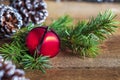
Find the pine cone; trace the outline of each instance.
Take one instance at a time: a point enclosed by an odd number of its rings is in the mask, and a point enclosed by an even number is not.
[[[4,37],[9,37],[19,29],[20,29],[23,24],[22,22],[22,18],[18,12],[16,12],[18,11],[13,8],[9,6],[6,6],[2,4],[1,6],[0,4],[0,29],[1,35],[6,36]]]
[[[17,9],[20,14],[22,15],[23,20],[24,24],[23,22],[24,26],[29,26],[27,25],[31,22],[35,24],[39,24],[43,23],[48,15],[48,11],[46,10],[47,4],[43,1],[45,0],[15,0],[11,3],[11,7],[12,6]]]
[[[19,69],[16,69],[16,66],[11,63],[13,62],[9,61],[5,61],[0,55],[0,80],[28,80],[30,79],[26,79],[24,75],[25,75],[24,71]]]

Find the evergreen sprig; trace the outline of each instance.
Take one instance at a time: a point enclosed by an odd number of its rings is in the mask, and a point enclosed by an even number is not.
[[[109,11],[105,11],[105,13],[99,13],[97,17],[95,18],[91,18],[89,21],[89,23],[88,21],[86,27],[83,28],[83,26],[81,32],[80,33],[85,35],[88,36],[90,34],[94,34],[99,40],[103,40],[107,38],[105,35],[106,34],[110,34],[115,31],[113,30],[118,27],[115,25],[117,22],[113,20],[113,19],[117,16],[112,13],[114,12]],[[79,23],[78,26],[80,25]]]
[[[62,50],[69,49],[74,53],[80,54],[80,56],[82,56],[86,57],[86,56],[90,57],[94,57],[98,55],[99,51],[99,46],[100,42],[106,39],[107,37],[107,35],[112,34],[117,27],[116,25],[117,23],[114,19],[116,15],[114,15],[111,11],[107,11],[104,13],[100,13],[96,18],[92,18],[88,21],[80,21],[76,24],[73,23],[73,19],[71,17],[67,16],[60,17],[58,20],[53,21],[49,27],[50,28],[54,29],[60,37],[62,45],[61,44],[61,48]],[[42,56],[42,55],[38,57],[36,55],[32,56],[28,54],[28,50],[25,45],[25,40],[26,36],[30,30],[34,28],[34,25],[33,27],[31,23],[29,26],[22,29],[17,33],[13,37],[13,41],[9,44],[5,44],[1,47],[0,48],[0,52],[3,57],[8,60],[11,60],[18,65],[20,63],[19,67],[20,66],[23,67],[25,69],[39,69],[43,72],[45,72],[45,69],[51,67],[49,63],[49,57],[45,56]]]
[[[118,22],[114,21],[114,19],[116,15],[114,15],[114,13],[108,10],[103,13],[99,13],[96,18],[92,17],[89,21],[80,21],[76,24],[73,24],[72,19],[72,18],[68,17],[70,16],[65,16],[61,17],[50,25],[50,27],[54,29],[58,34],[59,35],[61,40],[62,46],[61,45],[62,50],[65,50],[67,48],[71,50],[73,54],[74,53],[77,53],[81,55],[79,56],[96,57],[98,55],[99,51],[99,46],[100,42],[106,39],[107,37],[106,35],[112,34],[113,31],[114,33],[115,28],[117,28],[116,24],[118,24],[116,23]],[[71,22],[72,24],[70,24]],[[62,25],[63,24],[65,25]]]
[[[33,56],[29,55],[28,49],[26,48],[25,43],[26,36],[30,30],[34,28],[35,27],[31,24],[27,27],[22,28],[20,31],[18,31],[13,37],[13,41],[9,44],[7,43],[2,45],[2,47],[0,47],[0,54],[1,52],[0,56],[1,54],[5,60],[10,60],[14,62],[17,66],[25,69],[38,69],[45,73],[45,69],[48,68],[50,68],[51,65],[49,63],[49,57],[45,56]]]
[[[28,56],[30,55],[27,55],[23,56],[23,58],[21,64],[24,65],[24,69],[36,69],[41,70],[44,74],[45,72],[46,67],[47,68],[51,68],[52,67],[49,63],[49,57],[45,56],[42,56],[42,55],[36,58],[37,57]]]
[[[58,19],[59,20],[54,20],[49,26],[49,28],[51,28],[55,30],[58,34],[61,34],[59,35],[62,39],[62,35],[64,35],[64,30],[65,32],[68,28],[69,30],[69,27],[73,24],[73,20],[70,16],[66,15],[67,16],[63,16]]]
[[[1,54],[4,58],[6,60],[12,60],[14,63],[19,64],[20,61],[22,57],[26,51],[26,48],[25,50],[24,45],[22,48],[22,44],[20,44],[16,42],[17,43],[11,43],[9,44],[5,43],[0,49]]]

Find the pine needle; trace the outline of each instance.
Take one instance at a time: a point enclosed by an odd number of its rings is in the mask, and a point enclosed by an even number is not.
[[[18,64],[18,67],[21,67],[25,69],[38,69],[45,73],[45,69],[48,68],[50,68],[51,65],[49,63],[49,58],[45,56],[31,56],[27,48],[26,49],[25,40],[26,36],[30,30],[34,28],[34,25],[33,27],[31,23],[29,26],[22,29],[13,36],[13,40],[10,44],[6,44],[8,43],[2,45],[2,47],[0,47],[0,54],[1,52],[0,56],[1,54],[5,60],[9,60],[13,61],[17,66]]]
[[[73,19],[68,16],[65,16],[60,18],[54,22],[52,23],[50,27],[52,27],[57,32],[60,37],[62,45],[61,46],[62,50],[65,50],[66,48],[70,49],[74,53],[80,54],[80,56],[94,57],[98,55],[99,51],[99,47],[98,47],[101,41],[105,40],[107,38],[106,34],[107,35],[111,34],[116,30],[114,29],[118,27],[115,25],[119,23],[116,21],[114,21],[114,19],[116,16],[112,11],[108,10],[103,13],[99,13],[96,18],[92,17],[89,21],[80,21],[76,24],[73,24],[73,20]],[[63,25],[60,24],[65,24]],[[72,24],[70,24],[71,22]]]

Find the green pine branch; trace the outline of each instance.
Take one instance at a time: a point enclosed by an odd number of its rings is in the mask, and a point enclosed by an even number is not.
[[[1,55],[3,56],[5,60],[12,60],[14,63],[19,64],[20,59],[21,61],[22,54],[24,54],[26,50],[27,49],[22,49],[25,47],[22,47],[22,43],[20,46],[20,44],[16,42],[17,43],[12,43],[8,44],[6,43],[1,47],[0,48]]]
[[[99,13],[96,18],[93,18],[93,17],[88,21],[80,21],[76,24],[73,24],[72,17],[71,19],[69,16],[65,16],[61,17],[50,25],[51,28],[55,29],[55,30],[58,34],[60,37],[62,45],[61,46],[62,50],[65,50],[67,48],[71,50],[73,52],[71,53],[76,53],[81,55],[79,56],[96,57],[98,55],[99,51],[99,47],[100,41],[102,41],[106,39],[107,37],[106,35],[112,34],[115,30],[115,28],[117,28],[116,24],[118,24],[118,22],[114,21],[114,17],[115,19],[116,15],[114,15],[114,13],[108,10],[103,13]],[[68,26],[63,26],[66,25]],[[72,24],[70,24],[71,22]],[[54,25],[55,24],[57,25]],[[63,24],[65,25],[62,25]]]
[[[16,33],[15,34],[12,38],[13,38],[13,42],[18,42],[25,43],[26,35],[27,37],[28,32],[34,28],[35,27],[31,22],[28,26],[23,28]]]
[[[0,47],[0,54],[1,52],[0,56],[1,54],[5,60],[10,60],[14,62],[17,66],[25,69],[38,69],[45,73],[45,69],[48,68],[52,67],[51,66],[49,63],[49,57],[43,56],[31,56],[29,52],[28,54],[28,50],[25,45],[25,40],[26,36],[31,29],[35,27],[31,24],[29,26],[22,29],[13,36],[13,40],[12,42],[8,44],[8,43],[2,45],[2,47]]]
[[[107,37],[103,34],[110,34],[115,31],[113,30],[118,26],[114,25],[118,22],[114,21],[114,18],[117,16],[113,14],[113,12],[107,10],[107,11],[104,12],[106,13],[99,13],[97,17],[95,18],[91,18],[89,21],[89,23],[88,21],[86,27],[81,27],[82,29],[80,33],[86,35],[86,36],[90,34],[93,34],[101,40],[102,39],[103,40]],[[78,23],[78,28],[81,24]]]
[[[55,30],[60,37],[61,41],[61,50],[70,49],[72,53],[75,53],[81,55],[79,56],[90,57],[94,57],[98,55],[99,51],[99,47],[100,41],[102,41],[106,39],[108,35],[113,33],[117,27],[116,25],[117,23],[114,19],[116,15],[114,15],[111,11],[107,11],[104,13],[100,13],[96,18],[92,18],[88,21],[80,21],[76,24],[73,23],[73,19],[71,17],[67,16],[60,17],[58,20],[53,21],[50,26],[49,28],[51,28]],[[42,56],[36,57],[37,56],[32,56],[28,54],[28,50],[25,45],[25,40],[26,36],[30,30],[34,28],[34,26],[32,26],[32,24],[28,26],[30,27],[26,27],[22,29],[17,33],[16,33],[14,37],[13,35],[13,39],[12,43],[8,44],[4,44],[1,48],[0,46],[0,52],[3,57],[8,60],[12,60],[14,63],[19,64],[20,62],[20,66],[21,66],[25,69],[39,69],[43,72],[45,72],[45,69],[51,67],[49,63],[49,58],[47,57]]]
[[[58,34],[62,39],[62,36],[64,36],[64,32],[68,29],[69,29],[70,26],[73,25],[73,20],[70,16],[66,15],[67,16],[63,16],[58,19],[53,21],[49,26],[49,28],[51,28],[58,33]],[[59,35],[59,34],[60,34],[61,35]]]
[[[37,57],[28,56],[30,55],[27,55],[23,56],[21,63],[24,67],[24,69],[34,69],[41,70],[44,74],[46,71],[44,70],[52,67],[49,62],[49,57],[45,56],[40,56],[36,58]]]

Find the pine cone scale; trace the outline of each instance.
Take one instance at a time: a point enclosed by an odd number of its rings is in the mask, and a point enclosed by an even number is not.
[[[30,80],[25,78],[25,74],[23,70],[17,69],[16,70],[16,66],[12,64],[12,62],[11,61],[7,61],[1,58],[1,55],[0,58],[0,80]]]
[[[14,8],[18,9],[17,10],[21,15],[23,19],[24,25],[24,26],[28,26],[31,21],[33,24],[39,24],[43,23],[48,15],[48,11],[46,10],[47,6],[47,4],[43,1],[45,0],[16,0],[11,3],[11,4]]]
[[[0,6],[0,34],[4,37],[9,37],[14,34],[14,33],[18,31],[18,29],[20,29],[21,28],[23,24],[21,15],[17,12],[18,11],[13,8],[9,6],[1,5]]]

